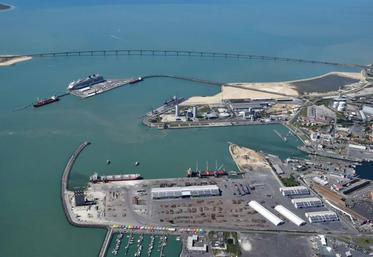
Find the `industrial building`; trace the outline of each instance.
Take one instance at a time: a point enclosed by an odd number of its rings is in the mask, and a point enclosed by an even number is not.
[[[282,169],[278,164],[274,164],[273,167],[278,175],[281,175],[285,173]]]
[[[282,205],[278,205],[273,208],[283,216],[293,223],[298,226],[302,226],[302,225],[306,224],[306,222],[298,216],[283,206]]]
[[[92,205],[96,202],[87,200],[85,194],[83,190],[79,189],[77,190],[75,190],[74,193],[75,206],[81,206]]]
[[[303,195],[306,195],[310,193],[308,188],[304,186],[296,186],[292,187],[282,187],[280,188],[280,192],[285,196]]]
[[[279,218],[268,210],[262,206],[262,205],[255,201],[251,201],[247,204],[256,211],[265,218],[276,226],[280,225],[284,223],[284,221]]]
[[[331,211],[320,211],[318,212],[311,212],[305,213],[305,215],[308,219],[310,223],[321,223],[326,222],[337,221],[339,220],[338,216],[335,212]]]
[[[221,194],[221,192],[217,185],[205,185],[203,186],[198,186],[176,187],[153,188],[151,190],[151,195],[152,199],[166,199],[172,198],[195,197],[217,196]]]
[[[311,208],[322,207],[323,205],[323,203],[319,198],[315,197],[312,197],[308,198],[304,198],[292,199],[291,201],[297,209],[304,208]]]
[[[373,107],[365,105],[363,105],[362,110],[362,111],[365,115],[372,116],[373,116]]]
[[[197,235],[191,235],[193,236],[188,236],[187,241],[187,249],[190,251],[207,252],[207,244],[206,244],[201,240],[200,239]]]
[[[307,108],[307,117],[308,121],[312,122],[317,123],[327,124],[335,120],[336,120],[336,114],[331,110],[325,106],[324,105],[316,106],[318,105],[313,105],[308,107]]]

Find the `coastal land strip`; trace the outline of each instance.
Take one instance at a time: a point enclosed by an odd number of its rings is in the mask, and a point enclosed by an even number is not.
[[[14,6],[8,4],[2,3],[0,3],[0,12],[3,11],[8,11],[14,9]]]
[[[9,55],[0,55],[0,67],[3,66],[9,66],[14,65],[18,63],[31,60],[32,58],[31,56]]]
[[[183,105],[218,104],[226,100],[235,99],[269,99],[267,98],[277,99],[287,97],[298,97],[302,95],[316,95],[316,92],[321,92],[319,86],[325,84],[324,92],[334,91],[338,90],[347,84],[350,84],[364,79],[362,74],[359,72],[332,72],[318,76],[304,79],[280,82],[271,82],[249,83],[245,82],[237,83],[228,83],[221,86],[221,91],[213,96],[193,96],[180,104]],[[331,84],[333,88],[329,88]]]

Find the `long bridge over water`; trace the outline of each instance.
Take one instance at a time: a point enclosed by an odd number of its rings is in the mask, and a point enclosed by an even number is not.
[[[281,57],[262,55],[245,54],[205,51],[176,50],[163,50],[141,49],[107,49],[105,50],[92,50],[70,51],[50,52],[25,54],[26,56],[30,56],[34,58],[49,57],[66,57],[71,56],[80,57],[87,56],[162,56],[185,57],[196,57],[219,58],[245,60],[264,60],[269,61],[292,62],[313,64],[317,64],[356,68],[363,69],[372,68],[368,65],[343,63],[318,60],[313,60],[298,58]]]

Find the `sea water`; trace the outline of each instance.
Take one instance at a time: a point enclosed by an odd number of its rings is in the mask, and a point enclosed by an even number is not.
[[[154,79],[117,89],[92,98],[83,100],[70,96],[62,98],[60,102],[37,109],[28,108],[21,111],[13,111],[40,98],[63,92],[70,81],[98,72],[108,78],[124,78],[156,74],[172,74],[225,82],[258,81],[278,81],[304,78],[335,70],[345,69],[321,65],[208,58],[123,56],[119,57],[66,57],[35,59],[31,61],[0,69],[0,187],[1,202],[0,223],[0,256],[97,256],[104,236],[104,230],[76,228],[69,225],[64,216],[59,196],[60,177],[69,156],[82,141],[89,140],[93,144],[85,149],[74,166],[71,181],[72,186],[84,185],[92,173],[118,173],[139,172],[146,178],[183,177],[187,168],[223,165],[226,170],[236,170],[228,152],[228,141],[266,152],[276,154],[283,158],[304,155],[295,148],[300,142],[292,136],[285,144],[272,130],[287,133],[287,129],[279,125],[171,130],[150,129],[141,124],[141,116],[172,96],[212,95],[218,92],[219,88],[190,82],[167,79]],[[263,1],[97,1],[33,1],[17,0],[9,3],[16,6],[14,10],[0,14],[1,33],[0,50],[1,54],[23,54],[40,52],[93,49],[183,49],[260,54],[366,64],[372,62],[373,34],[369,33],[373,18],[373,3],[366,1]],[[109,158],[112,162],[110,166],[105,163]],[[137,160],[141,166],[133,166]]]

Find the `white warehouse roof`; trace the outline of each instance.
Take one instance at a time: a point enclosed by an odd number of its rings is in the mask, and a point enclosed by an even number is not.
[[[331,211],[321,211],[319,212],[311,212],[305,213],[305,215],[309,220],[310,223],[316,223],[333,221],[337,221],[339,220],[338,216],[335,212]]]
[[[295,208],[308,208],[319,207],[323,206],[323,203],[319,198],[315,197],[311,197],[307,198],[301,198],[293,199],[290,201],[294,204]]]
[[[284,174],[284,172],[281,167],[277,164],[274,164],[273,166],[277,174],[282,175],[280,174]]]
[[[151,195],[152,199],[177,198],[181,197],[200,196],[209,196],[220,195],[220,191],[218,186],[216,185],[204,185],[202,186],[198,186],[176,187],[153,188],[151,190]]]
[[[250,201],[248,204],[248,205],[272,223],[277,226],[282,224],[285,222],[279,218],[268,210],[262,206],[262,205],[255,201]]]
[[[280,190],[284,196],[298,195],[302,195],[309,194],[309,189],[307,187],[303,186],[296,186],[292,187],[281,187]]]
[[[283,216],[298,226],[300,226],[306,224],[306,222],[298,216],[283,206],[282,205],[278,205],[273,208]]]
[[[364,105],[362,109],[363,112],[369,115],[373,115],[373,107],[365,105]]]

